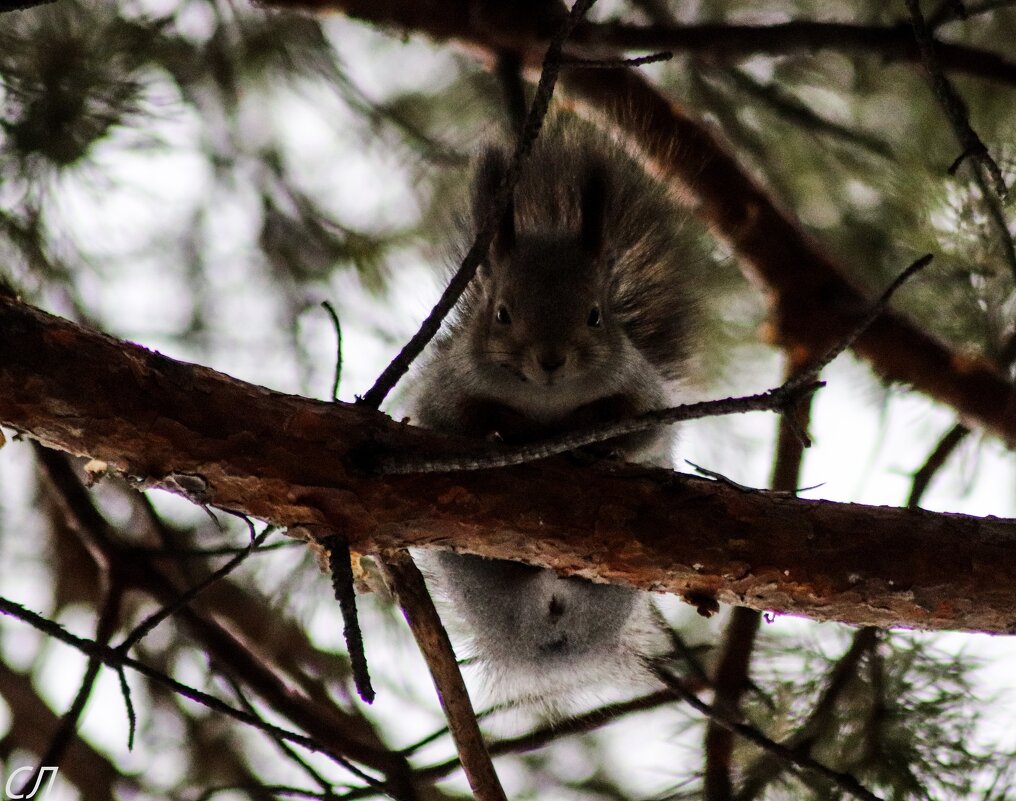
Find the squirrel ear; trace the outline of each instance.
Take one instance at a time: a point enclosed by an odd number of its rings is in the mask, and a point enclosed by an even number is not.
[[[583,176],[580,191],[581,240],[582,247],[591,255],[600,255],[604,244],[604,230],[609,191],[607,170],[603,164],[597,161],[589,164]]]
[[[487,148],[481,156],[477,166],[472,189],[472,208],[474,225],[477,230],[483,225],[487,213],[501,184],[502,179],[507,171],[507,157],[503,150],[493,146]],[[491,251],[497,258],[506,255],[513,249],[515,242],[515,226],[514,197],[510,199],[492,243]]]

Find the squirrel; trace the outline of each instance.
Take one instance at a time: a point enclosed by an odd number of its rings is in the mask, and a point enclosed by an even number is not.
[[[558,118],[549,122],[533,146],[486,259],[457,306],[456,313],[417,375],[411,419],[430,429],[520,444],[669,405],[669,390],[687,374],[696,304],[686,275],[696,252],[683,228],[684,215],[666,193],[625,150],[584,122]],[[667,647],[648,596],[634,588],[597,583],[522,564],[441,551],[425,561],[462,624],[497,696],[505,700],[542,702],[552,712],[558,699],[580,689],[635,675],[647,676],[642,659]],[[485,147],[473,170],[470,220],[462,227],[463,245],[473,240],[506,171],[509,156],[501,145]],[[668,465],[674,435],[669,427],[599,443],[609,452],[631,461]]]

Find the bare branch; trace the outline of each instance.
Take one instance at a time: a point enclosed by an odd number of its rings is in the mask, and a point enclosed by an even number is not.
[[[173,602],[165,605],[140,623],[116,648],[126,653],[145,637],[162,622],[178,612],[210,586],[228,575],[247,559],[276,528],[268,525],[262,532],[254,537],[247,549],[239,553],[203,580],[179,595]]]
[[[21,797],[28,797],[29,789],[34,789],[40,778],[40,772],[47,766],[58,767],[62,761],[75,737],[78,724],[90,696],[102,662],[93,656],[89,658],[85,672],[76,695],[68,711],[62,716],[58,727],[45,751],[41,755],[36,767],[22,787],[20,793]],[[107,647],[115,631],[119,621],[123,596],[123,587],[118,583],[110,582],[106,576],[105,601],[96,626],[95,641]]]
[[[662,50],[700,55],[713,61],[738,61],[761,55],[776,56],[818,52],[826,50],[860,56],[876,57],[883,62],[920,63],[921,54],[907,25],[871,26],[848,23],[797,20],[769,25],[712,23],[643,26],[620,23],[584,23],[575,33],[573,40],[577,43],[612,47],[622,50]],[[1016,62],[994,52],[967,45],[935,41],[935,45],[943,65],[948,70],[1016,86]],[[272,0],[273,5],[280,5],[280,0]]]
[[[328,697],[309,698],[296,692],[231,633],[213,619],[178,603],[183,592],[174,582],[148,562],[116,542],[105,519],[92,503],[89,495],[62,455],[41,449],[38,455],[66,508],[69,521],[95,558],[107,566],[112,578],[152,596],[165,607],[173,606],[175,616],[201,644],[212,659],[228,668],[277,712],[301,727],[330,754],[343,754],[386,775],[392,794],[408,801],[415,798],[415,790],[405,782],[410,770],[405,759],[369,741],[370,730],[356,724],[362,722],[344,712]],[[374,780],[343,758],[342,764],[369,783]]]
[[[561,63],[563,67],[573,68],[596,69],[619,69],[635,67],[672,60],[673,53],[665,51],[640,57],[630,58],[604,59],[588,59],[572,57],[563,58]]]
[[[11,713],[9,727],[5,739],[7,745],[12,745],[41,755],[51,744],[53,735],[61,724],[61,720],[38,694],[28,673],[17,672],[0,660],[0,695]],[[81,737],[69,740],[65,759],[60,767],[60,774],[77,787],[82,801],[108,801],[115,796],[115,789],[125,793],[141,794],[143,787],[140,777],[124,775],[104,753],[96,750]]]
[[[883,139],[825,118],[799,99],[782,88],[776,82],[766,83],[757,80],[744,70],[736,68],[729,68],[723,71],[713,70],[715,74],[730,81],[736,88],[755,98],[791,123],[813,133],[837,139],[884,158],[891,158],[893,154],[891,146]]]
[[[396,596],[411,630],[426,661],[432,677],[467,779],[478,801],[507,801],[491,761],[450,641],[429,595],[422,575],[406,550],[385,552],[381,558],[382,569]]]
[[[722,711],[728,719],[735,720],[740,719],[739,705],[742,694],[748,685],[750,665],[761,617],[759,612],[745,607],[735,607],[724,632],[722,650],[713,681],[714,696],[713,707]],[[733,752],[733,731],[715,718],[710,718],[707,724],[704,747],[705,754],[704,801],[729,801],[732,797],[731,771]]]
[[[477,443],[395,423],[378,412],[355,406],[296,398],[239,382],[202,367],[189,366],[93,332],[8,299],[0,302],[0,424],[10,425],[64,450],[99,458],[144,486],[180,486],[167,480],[189,474],[200,478],[206,501],[284,526],[305,525],[343,532],[353,549],[363,553],[412,546],[447,548],[655,590],[715,597],[719,601],[864,625],[1009,631],[1016,616],[1016,522],[995,519],[804,500],[762,492],[743,493],[722,484],[661,470],[600,460],[580,467],[568,457],[497,471],[386,477],[365,473],[363,466],[397,453],[437,456],[467,453]],[[346,729],[360,731],[356,719],[328,726],[321,704],[294,696],[213,622],[185,608],[177,617],[209,647],[235,663],[279,711],[330,740]],[[167,604],[180,592],[146,561],[120,555],[122,569]],[[351,738],[343,745],[395,771],[394,755]]]
[[[911,508],[918,508],[924,493],[930,484],[934,476],[943,466],[955,450],[970,433],[970,429],[961,423],[957,423],[940,439],[919,470],[914,474],[910,492],[906,505]]]
[[[374,467],[381,475],[401,475],[481,470],[519,465],[543,459],[627,434],[648,430],[662,425],[713,416],[719,416],[757,411],[785,411],[824,385],[821,381],[803,386],[784,385],[756,395],[692,403],[644,413],[634,417],[581,429],[534,443],[509,447],[490,445],[482,452],[474,452],[468,456],[454,455],[440,458],[430,457],[420,458],[397,456],[381,458]]]
[[[337,313],[331,303],[327,301],[323,301],[321,305],[329,316],[334,328],[336,336],[336,357],[333,384],[331,390],[331,398],[334,402],[338,400],[339,388],[341,378],[343,358],[342,357],[342,330],[340,321]]]

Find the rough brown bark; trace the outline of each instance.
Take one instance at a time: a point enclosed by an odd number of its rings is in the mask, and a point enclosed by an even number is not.
[[[473,444],[400,424],[370,410],[288,396],[121,342],[3,297],[0,310],[0,422],[29,433],[53,447],[102,459],[146,487],[161,487],[284,525],[318,525],[343,534],[358,551],[414,545],[448,547],[497,558],[512,558],[574,574],[681,594],[707,608],[713,599],[769,610],[870,625],[1013,632],[1016,628],[1016,521],[797,499],[779,494],[742,491],[718,482],[605,461],[581,467],[566,456],[506,470],[377,478],[368,471],[372,459],[388,453],[447,454],[469,449]]]
[[[845,277],[848,272],[798,225],[705,129],[633,70],[575,70],[562,72],[563,87],[593,113],[603,116],[650,159],[659,172],[688,191],[701,217],[733,248],[743,269],[766,286],[773,309],[774,338],[800,362],[821,354],[851,330],[868,307],[868,297]],[[987,429],[1011,445],[1016,445],[1016,388],[986,359],[956,352],[899,314],[884,313],[854,345],[854,351],[886,379],[901,382],[955,408],[965,422]],[[425,34],[439,40],[454,39],[480,51],[488,60],[504,48],[516,49],[525,64],[538,67],[548,38],[563,10],[554,2],[526,2],[523,13],[515,3],[487,2],[475,6],[462,0],[450,3],[353,0],[270,0],[270,6],[336,10],[370,23]],[[798,50],[834,45],[839,28],[817,24],[792,26],[781,35]],[[728,48],[744,48],[754,42],[770,53],[780,37],[753,29],[725,34],[707,30],[687,40],[702,42],[708,34]],[[575,57],[601,57],[618,55],[600,45],[591,49],[575,43],[566,52]],[[858,36],[850,47],[872,47],[883,39],[868,32]],[[596,31],[588,27],[575,32],[596,42]],[[899,56],[909,58],[914,46],[899,47]],[[599,33],[599,41],[611,42],[608,28]],[[894,27],[890,38],[902,36]]]

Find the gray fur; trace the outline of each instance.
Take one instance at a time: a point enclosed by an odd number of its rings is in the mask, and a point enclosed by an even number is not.
[[[669,385],[686,371],[694,304],[685,279],[690,253],[681,235],[682,214],[628,154],[581,122],[557,119],[535,143],[486,263],[458,306],[457,315],[418,374],[413,418],[425,427],[481,437],[497,434],[509,442],[525,442],[577,427],[668,405]],[[652,621],[648,597],[631,588],[594,583],[519,564],[443,552],[429,561],[439,584],[467,629],[473,648],[502,696],[522,695],[544,699],[608,680],[628,679],[640,673],[643,656],[661,648],[662,637]],[[506,149],[494,146],[483,152],[474,171],[471,228],[462,233],[470,243],[506,168]],[[669,428],[610,442],[610,448],[631,460],[667,464],[673,437]]]

